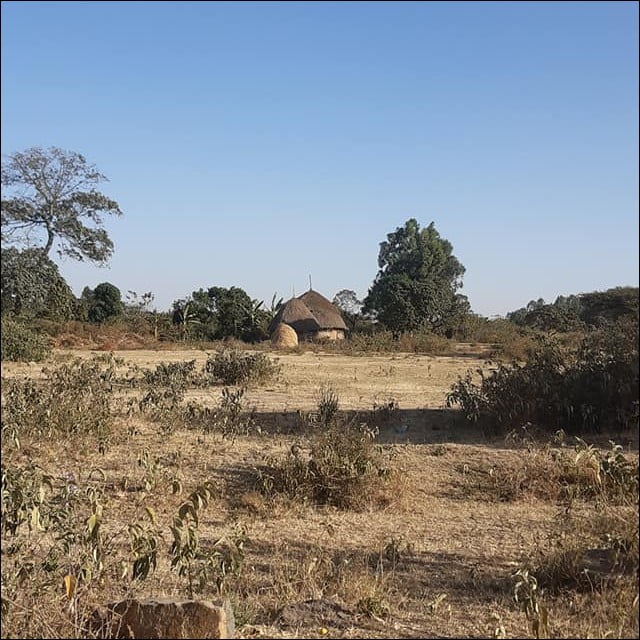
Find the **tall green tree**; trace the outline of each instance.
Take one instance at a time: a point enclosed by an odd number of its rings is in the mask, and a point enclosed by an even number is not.
[[[121,297],[121,293],[118,287],[110,283],[106,282],[98,285],[92,291],[88,286],[83,290],[81,299],[86,305],[88,318],[91,322],[100,323],[123,315],[125,307]]]
[[[97,190],[96,185],[107,180],[94,166],[89,164],[81,154],[52,147],[45,149],[34,147],[21,152],[14,152],[2,166],[1,178],[3,190],[1,205],[2,241],[26,243],[28,247],[43,241],[42,249],[47,256],[56,243],[59,255],[67,255],[77,260],[105,264],[113,253],[113,244],[103,226],[103,215],[123,215],[118,203]]]
[[[59,320],[66,320],[72,316],[75,300],[73,293],[56,266],[41,249],[26,249],[20,252],[15,246],[1,250],[0,275],[1,306],[3,315],[20,316],[29,318],[44,317]]]
[[[466,297],[456,292],[461,288],[465,268],[452,253],[453,248],[450,242],[440,236],[433,222],[423,230],[415,219],[409,219],[404,226],[387,235],[387,240],[381,243],[378,261],[379,271],[364,301],[364,313],[375,313],[379,322],[394,332],[413,330],[429,330],[444,334],[456,320],[469,311],[469,304]]]
[[[218,338],[233,337],[253,341],[260,339],[261,329],[265,323],[267,313],[261,308],[263,303],[254,300],[242,289],[238,287],[210,287],[207,293],[218,324]]]

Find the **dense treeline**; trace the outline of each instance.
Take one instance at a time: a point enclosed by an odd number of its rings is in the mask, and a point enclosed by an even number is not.
[[[507,318],[519,326],[529,327],[545,330],[568,331],[588,327],[597,327],[609,322],[616,322],[625,318],[638,319],[639,297],[639,289],[635,287],[615,287],[602,292],[598,291],[566,296],[558,296],[553,303],[546,303],[542,298],[530,301],[527,306],[507,314]]]

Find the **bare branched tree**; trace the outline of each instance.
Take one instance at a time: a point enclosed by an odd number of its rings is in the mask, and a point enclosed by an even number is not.
[[[122,216],[118,203],[96,190],[95,185],[108,180],[93,165],[89,165],[81,154],[52,147],[46,150],[36,147],[9,155],[7,161],[2,163],[2,189],[1,212],[2,241],[11,243],[22,242],[32,246],[44,237],[43,251],[47,256],[53,246],[57,242],[59,255],[67,255],[77,260],[105,264],[113,253],[113,243],[103,227],[103,214]]]

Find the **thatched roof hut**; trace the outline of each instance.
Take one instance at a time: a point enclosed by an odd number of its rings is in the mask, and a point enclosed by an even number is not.
[[[273,334],[279,324],[286,324],[293,328],[300,339],[321,339],[338,340],[344,338],[347,327],[342,318],[338,309],[322,295],[312,290],[310,290],[298,298],[293,298],[286,302],[280,309],[269,326],[269,333]]]
[[[346,331],[347,327],[338,309],[326,298],[317,292],[310,289],[309,291],[299,297],[298,300],[302,301],[311,312],[317,321],[321,329],[340,329]]]
[[[297,298],[292,298],[281,307],[269,326],[269,333],[273,332],[279,323],[289,324],[298,334],[305,334],[317,332],[321,328],[316,319],[305,303]]]

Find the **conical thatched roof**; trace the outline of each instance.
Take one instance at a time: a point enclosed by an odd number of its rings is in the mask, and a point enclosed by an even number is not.
[[[320,330],[320,325],[306,304],[297,298],[292,298],[281,307],[269,326],[269,333],[273,332],[279,323],[284,323],[290,325],[297,333],[312,333]]]
[[[347,327],[339,311],[330,301],[320,294],[310,289],[310,290],[298,298],[308,308],[319,325],[321,329],[341,329],[346,331]]]

